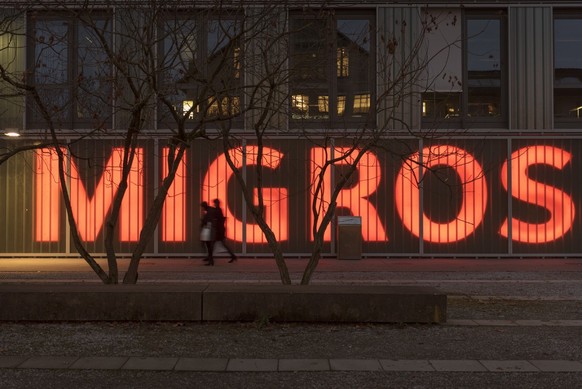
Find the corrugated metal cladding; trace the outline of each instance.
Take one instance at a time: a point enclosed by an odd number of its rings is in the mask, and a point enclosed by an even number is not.
[[[564,138],[512,138],[480,139],[460,138],[431,143],[408,140],[390,140],[364,155],[355,174],[342,191],[338,200],[337,215],[361,215],[364,253],[390,256],[481,255],[579,255],[582,250],[579,236],[582,231],[582,181],[575,179],[582,166],[582,139]],[[146,255],[182,254],[203,254],[203,249],[198,240],[201,201],[219,197],[227,217],[228,236],[237,252],[252,254],[269,253],[269,249],[243,201],[242,192],[226,162],[220,142],[198,141],[189,149],[166,205],[155,237],[146,250]],[[58,182],[54,153],[38,151],[19,155],[0,166],[0,256],[75,253],[71,244]],[[280,240],[284,253],[297,254],[310,252],[310,203],[312,198],[311,177],[332,150],[310,142],[286,139],[269,141],[265,148],[263,180],[267,220]],[[75,146],[68,166],[67,179],[80,233],[92,253],[103,253],[103,220],[110,208],[111,198],[117,189],[121,141],[86,141]],[[163,163],[164,148],[153,140],[142,143],[130,177],[130,184],[120,213],[116,247],[120,253],[130,252],[164,171]],[[230,153],[251,187],[257,182],[255,143],[249,142]],[[327,175],[326,194],[330,189],[330,183],[340,178],[347,166],[340,163]],[[334,253],[335,237],[330,231],[324,253]],[[337,138],[334,151],[336,156],[349,145]]]
[[[378,119],[379,123],[390,123],[387,127],[399,130],[406,129],[404,123],[413,128],[419,128],[420,117],[418,113],[418,98],[413,95],[415,84],[408,77],[402,75],[409,73],[406,67],[410,60],[418,56],[411,53],[418,39],[418,32],[420,28],[419,9],[414,7],[391,7],[378,9],[378,28],[381,35],[378,39],[379,55],[377,63],[377,69],[379,73],[378,97],[386,93],[386,85],[394,88],[390,94],[392,98],[383,99],[380,104]],[[398,49],[392,54],[386,52],[386,46],[380,43],[385,41],[396,40]],[[394,80],[401,80],[395,87]]]
[[[511,7],[510,12],[510,48],[509,52],[511,96],[511,128],[516,129],[543,129],[552,128],[553,124],[553,60],[552,42],[553,36],[552,11],[551,7]]]
[[[21,49],[25,47],[24,20],[19,12],[0,8],[0,23],[2,23],[2,30],[11,32],[14,34],[0,34],[0,62],[9,74],[23,74],[25,67],[25,50]],[[1,91],[2,97],[0,125],[3,129],[10,128],[21,129],[23,124],[24,106],[22,97],[8,97],[14,92],[4,85]]]

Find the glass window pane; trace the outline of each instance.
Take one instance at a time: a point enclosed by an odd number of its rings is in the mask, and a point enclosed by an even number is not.
[[[340,95],[339,97],[338,95],[338,104],[337,113],[340,117],[344,115],[345,109],[346,100],[346,96],[344,96]]]
[[[582,54],[582,24],[582,19],[556,19],[554,24],[555,32],[555,76],[557,84],[577,85],[582,87]]]
[[[232,40],[234,39],[239,32],[237,24],[235,20],[222,19],[220,20],[211,20],[208,25],[208,34],[207,39],[209,56],[227,48]]]
[[[329,13],[326,18],[310,18],[300,14],[290,20],[290,82],[292,119],[326,120],[332,118],[332,125],[341,128],[348,128],[344,121],[365,122],[370,120],[370,112],[374,104],[374,68],[373,27],[371,14],[347,12]],[[320,125],[312,122],[311,126]]]
[[[556,119],[573,120],[577,121],[582,119],[582,57],[580,54],[582,51],[582,18],[558,19],[554,21],[554,107],[554,112]]]
[[[96,20],[94,26],[79,25],[77,34],[78,52],[77,68],[78,72],[76,79],[78,83],[77,104],[77,118],[90,120],[94,119],[102,121],[109,110],[112,90],[111,67],[101,39],[106,41],[107,45],[111,45],[111,39],[110,24],[105,20]]]
[[[290,86],[292,97],[292,119],[324,119],[329,118],[329,109],[325,110],[325,103],[320,103],[320,97],[329,96],[329,74],[328,49],[326,35],[326,20],[293,18],[290,25],[291,34],[290,41],[290,58],[291,80]]]
[[[237,115],[240,111],[238,91],[236,89],[240,82],[241,62],[242,50],[237,44],[239,35],[241,31],[238,20],[230,19],[218,19],[208,21],[207,44],[208,49],[207,58],[207,75],[212,91],[218,95],[216,103],[210,106],[209,113],[223,117]]]
[[[361,117],[368,113],[370,109],[370,92],[371,88],[370,81],[371,51],[370,53],[371,41],[371,28],[369,19],[338,19],[336,25],[337,65],[337,74],[338,78],[337,83],[338,95],[347,96],[349,100],[353,100],[353,107],[348,107],[348,113],[349,117]],[[340,112],[339,101],[338,102],[338,113]],[[344,104],[344,109],[341,110],[342,114],[346,108]]]
[[[37,20],[35,26],[35,79],[36,83],[45,84],[60,84],[68,82],[69,78],[68,58],[69,54],[69,22],[61,20]]]
[[[194,119],[195,115],[199,111],[197,91],[195,87],[195,79],[200,76],[198,59],[199,53],[198,36],[199,32],[195,17],[185,19],[171,19],[164,22],[162,31],[163,35],[162,44],[163,52],[162,61],[162,72],[163,76],[161,88],[166,98],[170,100],[177,113],[187,116],[187,119]]]
[[[459,119],[461,115],[461,93],[456,92],[448,93],[444,92],[442,93],[436,92],[430,93],[422,93],[422,118],[428,120],[434,121],[435,120],[448,120]]]
[[[467,114],[471,117],[494,117],[501,116],[501,21],[497,19],[467,19],[467,66],[468,78],[467,82],[468,100]]]
[[[354,100],[353,111],[354,115],[365,114],[369,113],[370,107],[370,94],[357,94],[354,96]]]
[[[67,128],[70,124],[70,117],[72,105],[69,89],[70,88],[50,87],[38,89],[39,96],[42,102],[43,106],[47,111],[56,126],[59,127],[63,126]],[[33,123],[41,123],[45,124],[45,118],[36,104],[32,108],[32,119]]]
[[[164,53],[163,60],[163,66],[166,81],[173,82],[189,82],[197,72],[196,63],[196,57],[198,50],[196,35],[197,33],[195,20],[170,20],[165,22],[164,29],[163,49]]]
[[[237,21],[233,20],[211,20],[208,24],[208,33],[207,37],[208,53],[208,74],[214,74],[215,70],[219,68],[219,73],[218,77],[221,83],[225,82],[229,85],[233,85],[233,81],[240,75],[241,52],[240,48],[236,44],[237,37],[240,32]]]

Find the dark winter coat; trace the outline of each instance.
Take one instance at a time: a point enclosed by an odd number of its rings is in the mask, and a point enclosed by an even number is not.
[[[215,225],[215,240],[220,241],[224,240],[225,238],[226,229],[225,224],[226,218],[225,218],[221,208],[214,208],[213,207],[214,211],[215,220],[213,224]]]

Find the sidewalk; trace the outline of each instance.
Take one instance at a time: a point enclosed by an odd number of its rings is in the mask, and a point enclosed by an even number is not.
[[[582,300],[582,259],[368,259],[360,260],[322,259],[312,279],[312,284],[365,284],[388,285],[418,285],[435,287],[444,291],[450,296],[492,297],[543,300]],[[230,265],[226,259],[218,258],[214,267],[203,266],[201,259],[161,258],[141,260],[139,270],[139,284],[164,282],[187,283],[280,283],[280,276],[274,260],[270,258],[242,258]],[[2,258],[0,262],[0,283],[23,282],[101,282],[83,259],[21,258]],[[308,259],[288,258],[287,263],[293,284],[299,284]],[[130,260],[123,259],[119,261],[120,283]],[[100,258],[99,262],[106,270],[106,261]]]
[[[41,387],[45,389],[66,387],[89,388],[99,387],[144,388],[198,387],[267,388],[347,388],[360,387],[431,388],[470,387],[475,389],[500,387],[523,388],[577,387],[582,379],[582,260],[542,259],[364,259],[357,262],[323,258],[314,276],[312,284],[419,285],[435,287],[448,294],[448,322],[444,325],[352,325],[259,322],[249,323],[0,323],[0,382],[7,388]],[[278,271],[272,258],[243,258],[232,264],[219,257],[215,267],[205,267],[200,259],[145,259],[140,266],[139,284],[166,283],[280,283]],[[0,285],[59,283],[100,283],[82,259],[0,259]],[[307,260],[289,258],[287,262],[294,284],[299,281]],[[128,260],[121,260],[120,273],[126,268]]]
[[[156,357],[75,357],[48,356],[27,358],[21,357],[0,357],[0,368],[35,369],[107,370],[134,370],[216,372],[287,372],[362,371],[451,372],[490,372],[494,373],[509,372],[582,372],[582,362],[561,360],[513,360],[509,361],[497,360],[399,360],[377,359],[240,359]]]
[[[444,258],[422,259],[405,259],[365,258],[361,260],[340,260],[333,258],[322,258],[319,263],[316,273],[358,272],[365,273],[372,273],[395,272],[555,272],[582,272],[582,259],[540,259],[536,258],[506,259],[491,258],[483,259],[448,259]],[[150,258],[142,259],[140,263],[140,272],[162,273],[167,272],[204,273],[214,274],[223,272],[248,273],[277,273],[277,268],[274,259],[269,257],[251,258],[243,257],[233,264],[227,264],[228,258],[218,257],[215,267],[204,267],[200,258],[187,259],[183,258]],[[0,258],[0,273],[15,272],[91,272],[90,268],[82,258],[60,258],[40,257],[38,258]],[[291,273],[301,273],[308,263],[308,259],[291,257],[285,259]],[[119,259],[120,270],[127,269],[129,259]],[[106,259],[97,259],[99,265],[106,267]]]

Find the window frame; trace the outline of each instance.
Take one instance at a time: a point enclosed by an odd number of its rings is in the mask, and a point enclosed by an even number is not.
[[[289,88],[289,125],[291,129],[315,129],[328,128],[337,130],[376,126],[376,91],[377,85],[376,62],[377,38],[376,13],[375,9],[365,9],[333,9],[319,10],[317,15],[301,10],[293,9],[289,10],[290,29],[294,20],[315,20],[322,21],[328,30],[324,44],[327,48],[326,72],[327,82],[326,94],[319,97],[308,105],[322,106],[322,102],[327,107],[328,117],[324,118],[293,118],[293,102],[296,96],[305,96],[301,88]],[[367,72],[370,108],[368,112],[360,117],[344,116],[348,111],[347,107],[354,107],[356,95],[360,96],[368,91],[359,90],[354,88],[350,90],[351,98],[339,94],[339,83],[343,80],[347,80],[354,71],[350,68],[353,59],[349,58],[339,68],[338,58],[340,46],[337,45],[337,20],[367,20],[369,24],[370,54]],[[294,32],[290,31],[289,42],[289,53],[290,73],[293,74],[293,40]],[[294,82],[293,76],[290,77],[291,86]],[[352,108],[349,112],[353,115],[354,111]],[[324,12],[324,16],[320,16],[321,12]],[[339,113],[340,106],[343,113]],[[343,66],[348,66],[347,70]],[[342,72],[346,70],[347,74]]]
[[[179,89],[179,81],[166,81],[164,60],[166,59],[166,49],[165,45],[166,33],[164,29],[167,22],[176,21],[184,22],[191,21],[195,23],[194,30],[197,35],[194,39],[197,52],[193,54],[193,64],[204,74],[208,74],[210,50],[208,42],[211,21],[233,21],[238,24],[239,32],[243,34],[242,25],[244,18],[236,11],[224,14],[206,9],[182,9],[178,11],[169,11],[162,15],[159,22],[158,29],[162,37],[159,41],[158,50],[160,69],[158,76],[161,88],[175,88],[177,93]],[[203,119],[205,128],[214,129],[219,128],[221,124],[227,121],[231,124],[233,129],[243,128],[244,116],[241,110],[244,96],[242,92],[244,75],[244,54],[243,49],[235,44],[233,52],[233,70],[236,75],[236,85],[232,88],[237,91],[235,95],[223,96],[209,96],[206,100],[200,99],[199,106],[184,119],[184,124],[188,126]],[[158,129],[169,129],[176,127],[176,122],[169,117],[171,113],[161,100],[157,103],[158,121]],[[211,112],[219,107],[224,108],[226,101],[228,109],[238,109],[238,114],[226,115],[224,119],[212,116]],[[185,85],[182,90],[204,88],[204,83],[193,81]],[[192,106],[186,103],[191,102],[196,105],[194,100],[187,100],[188,97],[200,97],[199,93],[195,96],[185,94],[181,107]],[[205,109],[207,115],[196,114]],[[167,93],[165,97],[171,97],[171,93]],[[182,114],[185,115],[186,110],[182,109]]]
[[[462,20],[461,29],[461,59],[462,67],[461,92],[447,92],[423,91],[421,98],[421,128],[430,128],[455,129],[479,130],[486,129],[509,129],[509,85],[508,81],[509,63],[508,43],[509,39],[508,30],[508,12],[506,8],[500,9],[463,9],[461,15]],[[499,32],[500,40],[500,99],[499,103],[500,115],[495,117],[479,116],[469,117],[469,89],[468,48],[469,44],[468,25],[469,20],[499,20],[500,24]],[[459,116],[451,119],[441,117],[427,118],[423,117],[422,109],[426,101],[432,102],[437,101],[437,96],[444,101],[458,101]],[[436,96],[431,100],[425,100],[424,95],[431,95]]]
[[[566,118],[557,116],[556,102],[557,102],[556,90],[579,91],[581,96],[582,98],[582,79],[579,80],[579,87],[571,87],[563,86],[559,88],[557,87],[556,66],[556,20],[579,20],[582,28],[582,10],[578,9],[554,9],[552,17],[552,100],[552,115],[554,123],[554,128],[559,129],[579,129],[582,125],[582,111],[580,114],[579,118]],[[582,107],[582,99],[579,107]]]
[[[101,96],[109,99],[108,103],[104,103],[104,107],[109,112],[99,119],[106,119],[97,123],[94,118],[79,117],[80,107],[79,101],[82,91],[79,81],[80,69],[82,62],[80,58],[81,47],[79,43],[79,35],[80,27],[84,24],[80,16],[62,11],[32,11],[27,14],[27,30],[26,67],[30,76],[31,83],[42,95],[42,91],[65,91],[69,94],[67,106],[68,113],[62,118],[54,117],[55,126],[60,130],[69,129],[94,129],[96,125],[113,128],[113,101],[114,97],[113,66],[107,59],[106,67],[110,68],[106,76],[109,91],[108,95]],[[66,82],[56,83],[43,83],[37,82],[37,62],[40,57],[36,53],[37,48],[36,35],[38,23],[55,21],[67,23],[68,27],[66,42],[67,46],[66,71],[67,78]],[[28,128],[45,128],[47,124],[45,119],[41,118],[37,112],[37,104],[28,100],[26,107],[26,120]],[[114,32],[113,13],[106,10],[95,10],[90,13],[91,20],[95,22],[105,21],[110,38],[112,41]]]

